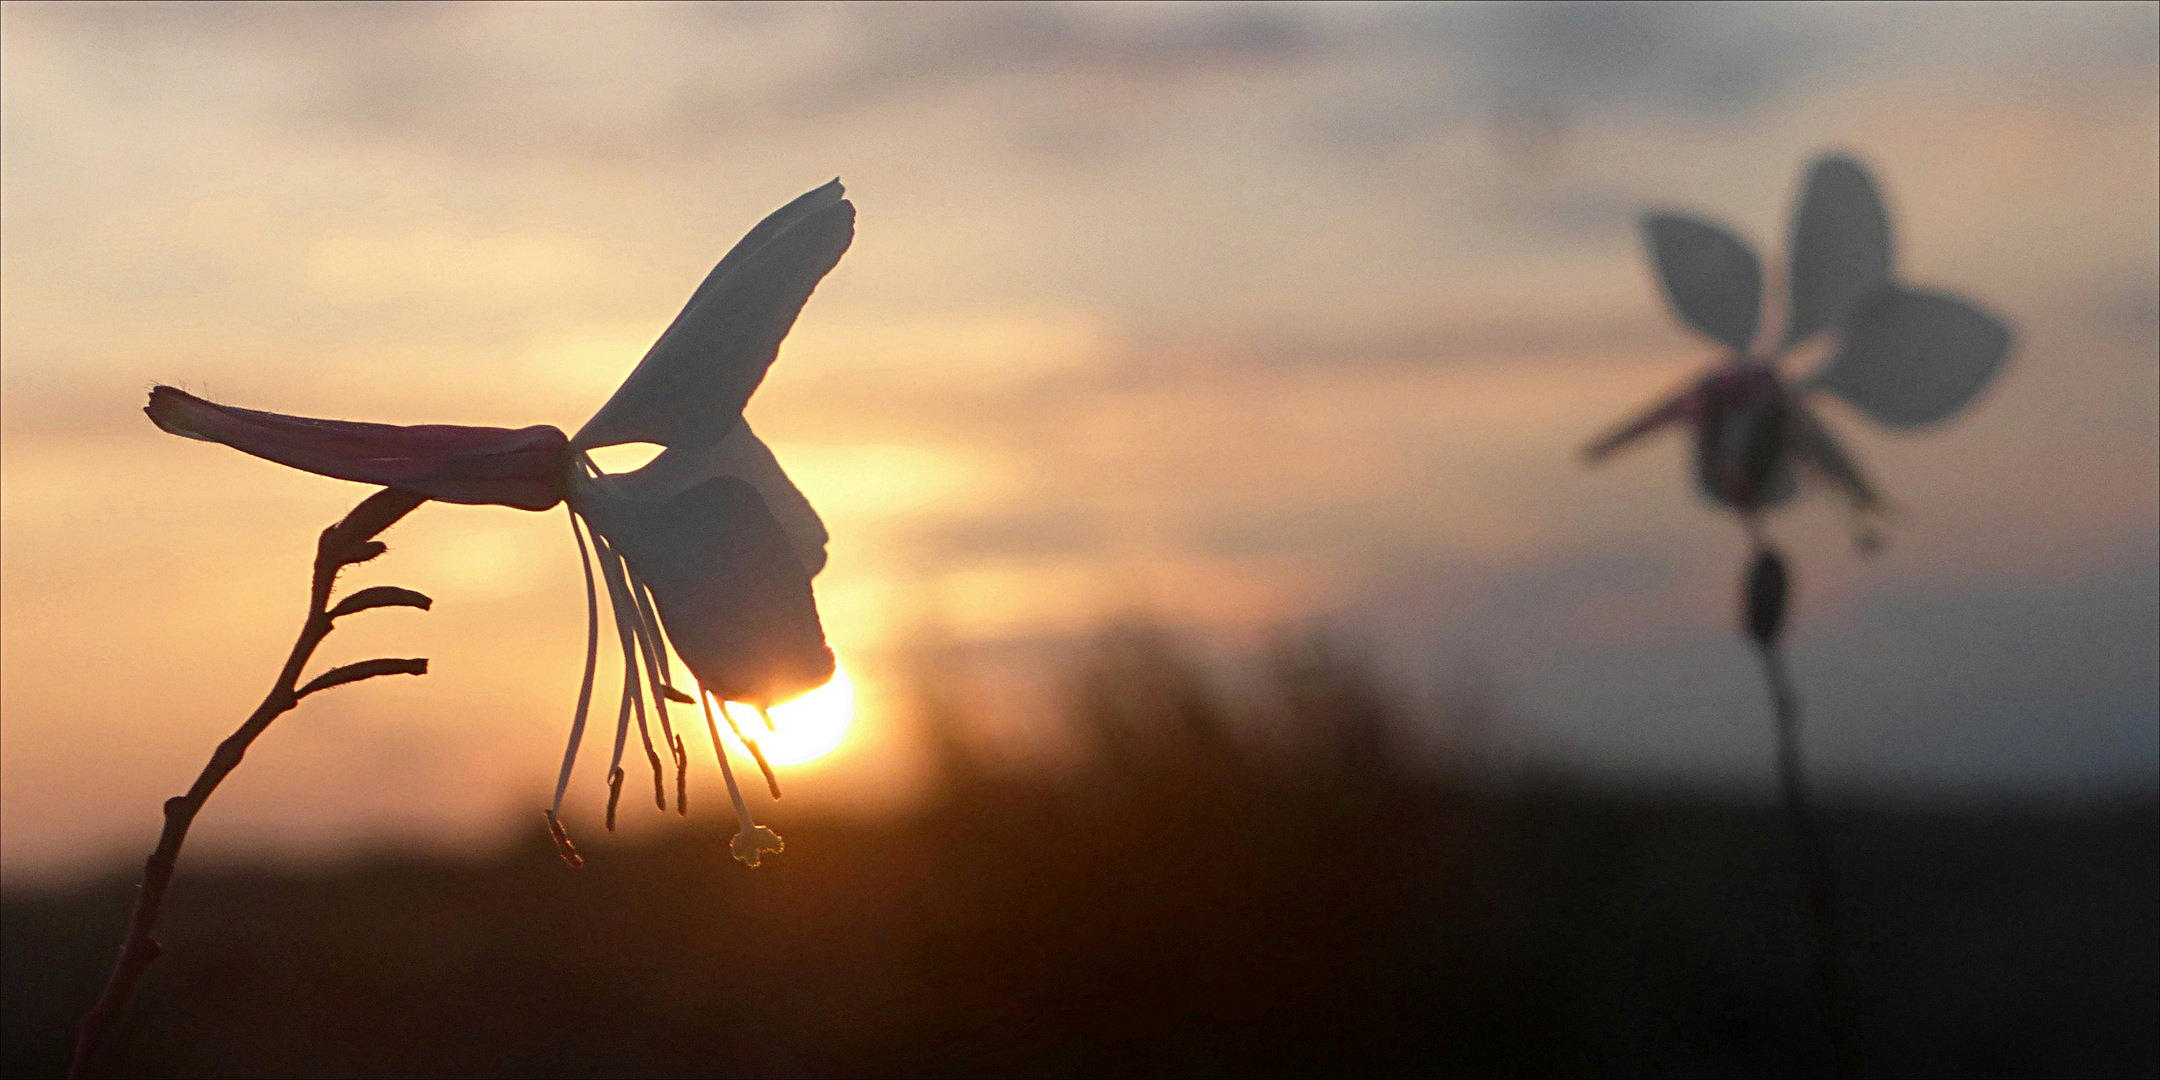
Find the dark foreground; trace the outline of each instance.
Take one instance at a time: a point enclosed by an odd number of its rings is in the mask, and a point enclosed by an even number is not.
[[[1386,718],[1366,695],[1308,695],[1268,752],[1229,738],[1216,707],[1173,686],[1119,700],[1114,679],[1084,709],[1098,764],[1056,780],[989,777],[952,758],[943,801],[916,816],[872,825],[776,819],[789,851],[754,873],[726,859],[724,830],[648,846],[591,838],[583,871],[562,867],[541,835],[490,863],[399,861],[322,875],[181,870],[160,936],[168,946],[102,1064],[105,1075],[476,1076],[848,1075],[1826,1075],[1830,1062],[1810,991],[1791,851],[1773,811],[1563,791],[1480,796],[1392,762]],[[1885,1076],[2155,1076],[2160,1066],[2160,819],[2151,804],[2057,813],[1831,813],[1862,1073]],[[59,1074],[71,1023],[101,986],[124,919],[128,882],[5,900],[4,1066],[8,1077]]]
[[[1572,797],[1483,804],[1444,795],[1323,812],[1203,806],[1075,813],[1058,801],[1002,793],[962,811],[881,829],[794,823],[786,856],[752,875],[725,861],[722,834],[644,849],[594,844],[583,872],[564,869],[541,840],[495,864],[404,863],[323,876],[197,875],[175,890],[159,965],[105,1065],[109,1075],[1154,1075],[1379,1074],[1804,1075],[1824,1071],[1782,838],[1768,813]],[[2051,820],[1861,816],[1837,824],[1864,1071],[1879,1075],[2154,1076],[2159,1008],[2154,814],[2150,809]],[[59,1075],[71,1016],[94,999],[124,915],[125,886],[6,902],[4,1068],[8,1076]]]

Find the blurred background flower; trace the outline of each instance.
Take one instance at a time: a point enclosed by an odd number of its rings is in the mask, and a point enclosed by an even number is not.
[[[1750,244],[1716,223],[1686,214],[1658,212],[1643,216],[1647,254],[1676,316],[1728,351],[1703,376],[1587,447],[1584,456],[1593,463],[1669,425],[1691,428],[1696,485],[1707,497],[1749,517],[1750,534],[1759,537],[1753,516],[1798,494],[1802,475],[1844,497],[1854,519],[1857,544],[1866,552],[1880,545],[1872,518],[1883,510],[1880,498],[1849,455],[1804,401],[1803,390],[1827,389],[1874,419],[1899,428],[1939,423],[1966,405],[1992,380],[2009,352],[2010,332],[2001,322],[1964,300],[1894,284],[1891,233],[1879,193],[1862,164],[1831,154],[1810,163],[1792,213],[1788,300],[1766,313],[1762,263]],[[1797,386],[1780,369],[1800,346],[1827,332],[1831,358]],[[1757,351],[1760,330],[1782,321],[1777,347]]]

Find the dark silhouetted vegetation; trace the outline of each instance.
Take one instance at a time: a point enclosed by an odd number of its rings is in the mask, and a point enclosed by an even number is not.
[[[1266,701],[1235,705],[1156,637],[1107,637],[1075,680],[1073,724],[1086,763],[1033,773],[985,767],[948,739],[941,796],[915,813],[872,823],[778,817],[788,852],[754,873],[733,863],[720,818],[662,841],[592,843],[584,870],[565,869],[537,824],[523,846],[486,861],[392,860],[327,873],[183,869],[166,908],[166,958],[150,974],[101,1066],[108,1075],[1819,1075],[1831,1067],[1810,988],[1793,850],[1776,811],[1521,781],[1498,793],[1414,753],[1398,700],[1339,657],[1311,648],[1286,652]],[[2160,827],[2149,804],[2044,815],[1864,811],[1832,805],[1862,1072],[1877,1075],[2153,1075],[2160,999]],[[70,1024],[96,996],[128,905],[126,881],[6,899],[4,1062],[8,1076],[54,1075],[66,1065]]]

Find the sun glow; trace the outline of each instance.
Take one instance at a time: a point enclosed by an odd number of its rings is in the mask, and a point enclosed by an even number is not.
[[[769,709],[775,729],[769,731],[750,706],[731,703],[730,710],[743,726],[743,733],[756,741],[768,761],[775,766],[801,764],[823,756],[841,745],[853,717],[853,688],[845,669],[837,667],[829,683],[803,696]]]

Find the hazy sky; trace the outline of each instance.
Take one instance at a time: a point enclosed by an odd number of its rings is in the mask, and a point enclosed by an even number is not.
[[[1633,233],[1641,209],[1682,206],[1732,223],[1776,261],[1799,169],[1826,147],[1865,158],[1888,190],[1905,278],[1979,298],[2017,327],[2012,366],[1973,410],[1933,430],[1890,435],[1835,404],[1825,411],[1898,508],[1883,555],[1860,560],[1828,502],[1806,499],[1773,523],[1800,568],[1796,669],[1811,707],[1810,747],[1828,783],[1881,794],[2151,792],[2159,763],[2160,435],[2160,26],[2154,5],[1800,6],[210,6],[0,5],[0,526],[4,573],[0,862],[11,876],[77,867],[149,844],[158,812],[264,691],[297,625],[313,535],[365,491],[157,432],[138,411],[153,381],[254,408],[377,421],[578,426],[618,383],[716,258],[763,214],[837,174],[861,211],[856,245],[817,293],[748,414],[833,530],[820,607],[863,701],[844,750],[795,774],[793,799],[870,807],[906,797],[916,760],[905,657],[931,640],[965,655],[1053,658],[1062,643],[1137,612],[1232,654],[1317,622],[1367,643],[1414,692],[1479,678],[1504,704],[1497,754],[1609,776],[1748,790],[1769,782],[1770,731],[1751,663],[1729,629],[1739,531],[1691,494],[1675,439],[1588,472],[1578,446],[1712,357],[1665,313]],[[428,505],[357,580],[420,587],[439,603],[340,629],[324,661],[426,654],[435,670],[316,698],[272,729],[197,825],[199,844],[296,852],[496,837],[545,801],[579,674],[583,589],[562,513]],[[574,821],[596,817],[605,762],[586,761]],[[984,736],[1029,753],[1026,726]]]

